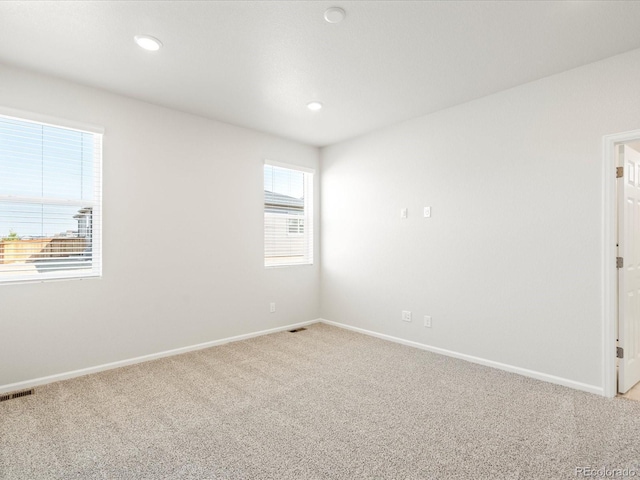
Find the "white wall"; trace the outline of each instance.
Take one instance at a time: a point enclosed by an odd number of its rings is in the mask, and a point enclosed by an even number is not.
[[[314,168],[318,168],[318,149],[238,127],[166,109],[91,88],[0,66],[0,106],[104,126],[104,274],[103,279],[0,286],[0,386],[205,342],[315,319],[319,316],[319,266],[303,266],[265,270],[263,263],[263,162],[264,158]],[[162,259],[176,239],[184,248],[176,258]],[[277,302],[277,313],[269,314],[269,301]]]
[[[640,128],[640,50],[625,54],[394,126],[322,150],[322,254],[321,295],[322,315],[325,319],[593,386],[601,387],[602,136]],[[402,309],[413,311],[413,323],[401,322]],[[422,315],[433,316],[433,328],[423,328]],[[422,218],[422,207],[432,206],[432,219]],[[409,219],[400,220],[400,208],[409,208]]]
[[[103,279],[20,285],[0,285],[0,386],[317,318],[321,314],[326,319],[595,386],[601,386],[601,136],[639,128],[640,51],[632,52],[325,148],[322,153],[322,279],[317,265],[264,270],[263,261],[262,162],[264,158],[318,168],[318,153],[315,148],[32,73],[0,66],[0,105],[104,126],[104,275]],[[163,262],[159,260],[174,238],[194,240],[187,255]],[[402,308],[414,312],[412,324],[399,320]],[[423,314],[433,315],[433,329],[421,327]],[[432,206],[432,219],[420,217],[424,205]],[[278,313],[268,314],[268,302],[277,301]],[[409,207],[409,219],[401,220],[398,211]]]

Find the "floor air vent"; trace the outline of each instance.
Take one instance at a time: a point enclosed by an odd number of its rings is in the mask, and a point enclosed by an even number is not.
[[[293,330],[289,330],[289,333],[295,333],[306,330],[305,326],[300,328],[294,329]]]
[[[31,395],[34,393],[34,389],[29,389],[31,390],[27,390],[5,394],[0,395],[0,402],[7,401],[13,399]]]

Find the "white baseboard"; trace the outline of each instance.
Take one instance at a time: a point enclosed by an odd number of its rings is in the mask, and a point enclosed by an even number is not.
[[[583,383],[531,370],[510,365],[461,353],[391,336],[360,328],[320,318],[320,322],[382,339],[424,350],[443,355],[502,370],[547,382],[599,395],[604,396],[604,391],[602,387]]]
[[[270,329],[226,338],[151,354],[96,366],[43,377],[4,385],[0,385],[0,394],[15,391],[23,390],[59,381],[126,366],[145,362],[161,358],[180,354],[233,342],[241,341],[251,338],[307,326],[314,323],[318,323],[320,319],[308,321]]]
[[[310,325],[319,322],[371,336],[412,347],[490,367],[514,373],[539,380],[603,396],[604,392],[602,387],[586,384],[563,378],[494,361],[452,351],[384,334],[323,319],[317,319],[270,329],[207,342],[114,362],[87,368],[81,369],[0,386],[0,394],[27,389],[46,384],[108,370],[207,348],[215,346],[288,330]]]

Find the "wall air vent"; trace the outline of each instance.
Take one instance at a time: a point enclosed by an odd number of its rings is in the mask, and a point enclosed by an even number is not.
[[[35,394],[34,393],[34,389],[31,389],[27,390],[16,392],[9,393],[0,395],[0,402],[7,401],[13,399],[31,395]]]
[[[290,330],[289,329],[289,333],[295,333],[306,330],[306,328],[305,327],[301,327],[296,329]]]

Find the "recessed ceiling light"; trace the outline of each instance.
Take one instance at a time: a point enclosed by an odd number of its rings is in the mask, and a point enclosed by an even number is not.
[[[338,7],[331,7],[325,11],[324,16],[325,20],[330,23],[337,23],[341,22],[344,18],[346,14],[342,8]]]
[[[307,107],[308,109],[313,111],[317,111],[321,109],[323,106],[321,102],[315,101],[313,101],[309,103],[308,102]]]
[[[154,37],[149,35],[136,35],[134,38],[135,42],[142,48],[146,50],[152,51],[156,51],[160,49],[162,45],[161,41]]]

